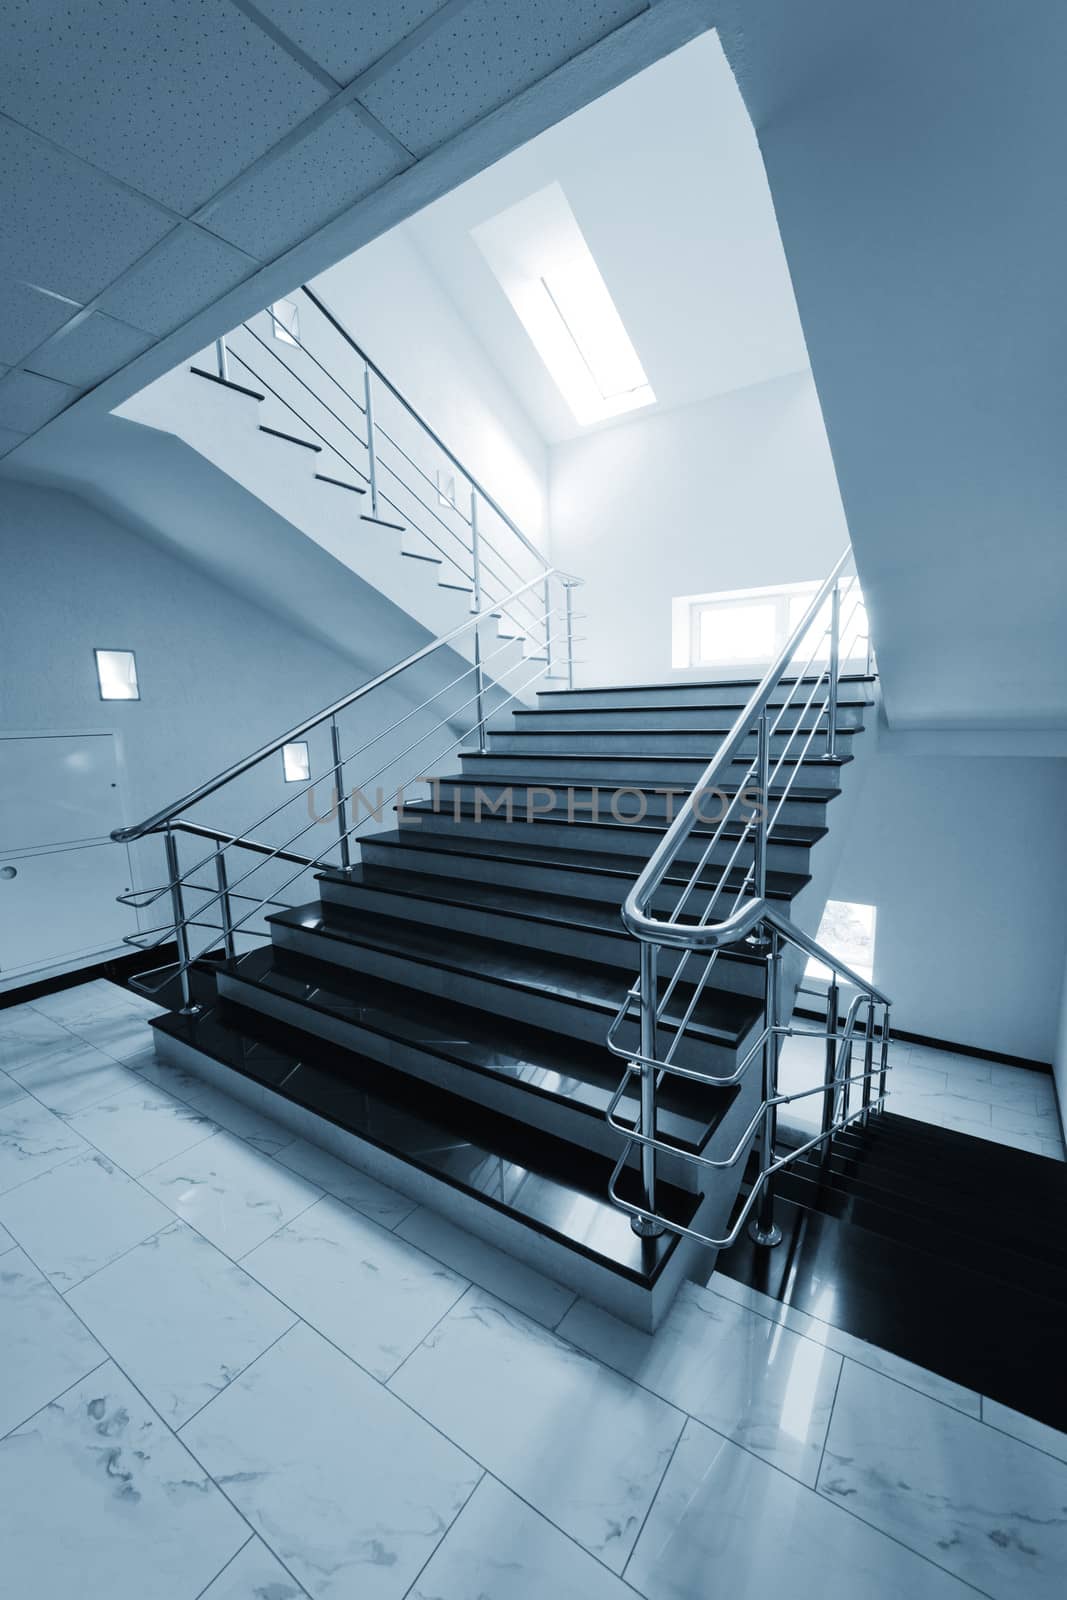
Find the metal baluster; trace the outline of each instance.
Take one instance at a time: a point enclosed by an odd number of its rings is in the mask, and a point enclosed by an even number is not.
[[[550,579],[546,574],[543,589],[546,664],[545,671],[546,678],[552,676],[552,649],[551,626],[551,602]]]
[[[827,991],[826,1022],[827,1036],[824,1075],[825,1088],[821,1131],[825,1136],[833,1128],[836,1114],[837,1082],[837,1044],[836,1040],[839,994],[836,978],[831,978]],[[829,1140],[823,1146],[823,1159],[829,1157]]]
[[[758,1246],[771,1247],[781,1242],[782,1232],[774,1221],[774,1180],[765,1176],[773,1165],[777,1130],[777,1107],[771,1103],[777,1094],[780,1037],[777,1030],[780,1025],[780,940],[776,931],[771,932],[770,953],[765,964],[765,1019],[768,1032],[763,1045],[763,1084],[764,1114],[760,1136],[760,1174],[764,1179],[755,1218],[749,1223],[749,1235]]]
[[[567,661],[567,688],[573,690],[574,684],[573,619],[573,585],[565,582],[566,643]]]
[[[470,514],[474,594],[473,603],[475,616],[480,615],[483,608],[482,571],[477,492],[472,485],[471,491]],[[476,625],[474,631],[474,659],[476,686],[476,707],[479,748],[479,754],[487,753],[487,741],[484,705],[484,673],[481,654],[480,628]]]
[[[866,1015],[866,1031],[864,1055],[864,1079],[862,1089],[863,1125],[867,1124],[871,1104],[874,1042],[874,1001],[868,996]]]
[[[378,518],[378,499],[375,427],[374,421],[371,368],[365,364],[364,376],[365,411],[367,434],[367,444],[369,463],[368,473],[371,499],[371,515]]]
[[[226,344],[225,337],[221,337],[215,341],[216,356],[219,378],[225,382],[229,382],[228,354]]]
[[[769,738],[768,714],[766,710],[760,716],[757,726],[757,792],[760,811],[754,849],[754,893],[756,898],[764,899],[766,895],[766,865],[768,838]]]
[[[220,848],[216,856],[216,877],[225,954],[228,959],[234,959],[236,954],[227,871],[224,850]]]
[[[344,788],[344,778],[339,729],[336,717],[332,717],[330,726],[340,853],[342,870],[348,872],[351,866],[347,806]]]
[[[890,1039],[890,1007],[886,1004],[883,1009],[879,1083],[879,1105],[883,1109],[886,1090],[886,1082],[888,1067],[888,1051]]]
[[[840,650],[840,584],[834,583],[831,600],[831,639],[827,717],[826,749],[824,759],[829,760],[836,757],[837,728],[836,724],[839,690]]]
[[[182,1001],[181,1012],[187,1014],[195,1013],[200,1008],[192,1003],[190,973],[190,952],[183,898],[183,887],[181,881],[177,842],[172,830],[168,826],[164,833],[165,852],[175,933],[178,955],[180,992]]]
[[[658,1006],[657,973],[658,947],[642,941],[640,947],[640,1053],[647,1061],[640,1066],[640,1133],[653,1139],[656,1134],[656,1067],[646,1063],[656,1059],[657,1014]],[[655,1219],[656,1193],[656,1149],[650,1145],[641,1145],[641,1206],[649,1214],[630,1219],[633,1231],[643,1237],[658,1236],[663,1230],[663,1224]]]

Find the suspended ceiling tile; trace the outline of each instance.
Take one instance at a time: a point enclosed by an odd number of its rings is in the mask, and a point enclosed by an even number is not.
[[[441,7],[443,0],[385,0],[359,6],[358,26],[354,26],[352,0],[315,0],[311,3],[300,3],[296,0],[256,0],[257,8],[340,83],[348,83]]]
[[[8,0],[4,8],[4,69],[0,93],[0,109],[99,167],[183,213],[196,208],[329,97],[326,89],[232,6],[193,0],[171,0],[165,5],[118,0]]]
[[[361,97],[367,106],[406,147],[423,156],[648,8],[648,0],[525,0],[524,5],[500,5],[498,0],[475,0],[372,83]]]
[[[27,435],[4,427],[0,427],[0,457],[6,455],[25,439]]]
[[[32,134],[7,122],[0,122],[0,217],[3,229],[3,276],[31,283],[79,302],[88,301],[174,225],[159,209],[37,140]]]
[[[135,326],[163,337],[257,270],[259,262],[192,224],[178,227],[101,297],[100,308]]]
[[[79,304],[42,293],[26,283],[0,281],[0,361],[15,365],[78,312]]]
[[[332,116],[304,140],[248,178],[204,215],[208,225],[238,246],[264,259],[272,258],[338,214],[409,163],[365,126],[355,112],[345,109]]]
[[[60,331],[40,350],[35,352],[26,364],[35,372],[83,388],[89,388],[126,365],[154,343],[153,336],[95,311],[79,322]]]
[[[78,394],[78,389],[29,372],[11,371],[0,380],[0,427],[26,433],[32,432],[63,410]]]

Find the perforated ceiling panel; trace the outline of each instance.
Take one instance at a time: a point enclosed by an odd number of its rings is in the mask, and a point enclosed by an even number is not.
[[[233,243],[267,260],[306,236],[310,230],[353,204],[408,163],[364,124],[353,110],[346,109],[261,170],[241,182],[205,214],[205,223]]]
[[[378,0],[378,4],[364,1],[355,9],[351,0],[256,0],[258,10],[269,18],[339,82],[348,83],[442,7],[443,0]],[[358,14],[358,26],[352,26]]]
[[[34,365],[37,372],[81,388],[89,387],[148,348],[154,342],[152,336],[99,313],[92,314],[73,324],[55,338],[36,357]]]
[[[580,5],[571,0],[524,0],[521,5],[500,5],[497,0],[475,0],[374,82],[364,94],[365,103],[406,146],[420,156],[489,113],[616,28],[648,9],[647,0],[600,0]]]
[[[31,432],[59,413],[77,393],[76,389],[42,376],[16,370],[6,374],[0,384],[0,426],[27,433]]]
[[[187,223],[176,228],[118,284],[105,292],[100,301],[100,308],[140,328],[162,336],[181,325],[193,315],[247,278],[258,266],[258,259],[242,252],[200,228]]]
[[[164,5],[101,0],[8,0],[4,7],[4,68],[0,88],[0,108],[20,122],[84,156],[94,164],[183,213],[206,199],[329,97],[328,91],[230,4],[172,0]]]
[[[0,281],[0,360],[6,364],[16,363],[65,323],[77,308],[69,302],[40,292],[19,281]]]

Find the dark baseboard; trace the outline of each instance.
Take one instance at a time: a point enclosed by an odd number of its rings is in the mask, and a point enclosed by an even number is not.
[[[1050,1063],[969,1045],[957,1043],[903,1030],[893,1026],[891,1030],[891,1038],[947,1052],[986,1060],[1052,1075],[1053,1067]],[[825,1013],[797,1007],[794,1014],[810,1020],[825,1021]],[[862,1034],[863,1030],[861,1026],[857,1031]]]
[[[107,961],[83,967],[36,982],[31,982],[0,994],[0,1009],[31,1002],[37,998],[101,978],[111,981],[122,987],[129,987],[129,980],[139,974],[176,962],[178,949],[173,942],[157,946],[150,951],[141,951]]]

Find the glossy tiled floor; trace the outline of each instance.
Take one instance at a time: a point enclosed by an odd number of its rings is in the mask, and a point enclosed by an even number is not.
[[[891,1046],[888,1108],[895,1113],[1061,1161],[1066,1157],[1051,1074],[1019,1068],[982,1058],[901,1042]],[[824,1043],[814,1039],[795,1037],[784,1041],[780,1066],[781,1081],[786,1093],[808,1088],[822,1079]],[[793,1103],[783,1114],[782,1121],[801,1130],[816,1131],[819,1112],[818,1097]],[[810,1029],[818,1026],[808,1019],[796,1018],[793,1026]],[[860,1071],[860,1054],[857,1050],[855,1071]]]
[[[195,1079],[155,1062],[143,1001],[103,983],[0,1012],[0,1518],[5,1593],[42,1600],[298,1600],[625,1600],[766,1600],[944,1600],[1059,1596],[1067,1560],[1067,1438],[728,1279],[687,1286],[655,1338],[638,1333]]]

